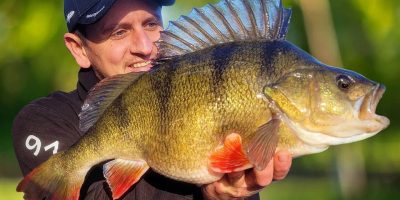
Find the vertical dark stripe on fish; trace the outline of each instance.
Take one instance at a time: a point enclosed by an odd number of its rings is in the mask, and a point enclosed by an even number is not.
[[[166,133],[167,128],[166,125],[168,124],[169,116],[169,107],[172,90],[172,84],[173,76],[175,72],[177,67],[175,66],[169,66],[162,69],[161,69],[157,72],[157,76],[152,76],[151,80],[151,84],[152,90],[155,94],[156,97],[159,114],[158,113],[159,119],[163,120],[160,123],[161,133]]]
[[[214,64],[213,72],[212,77],[212,86],[213,92],[217,97],[221,97],[224,91],[224,87],[222,87],[225,80],[223,80],[223,76],[229,66],[231,60],[233,62],[232,58],[234,54],[234,49],[229,47],[234,46],[232,45],[226,45],[226,46],[222,48],[215,48],[211,55],[212,56],[211,58]]]
[[[275,71],[276,69],[275,63],[276,61],[276,57],[278,56],[280,49],[279,45],[278,45],[274,42],[266,41],[262,43],[263,47],[262,50],[263,51],[260,55],[261,62],[262,64],[260,71],[260,77],[270,77],[269,81],[273,81],[275,76],[277,75]]]
[[[130,120],[131,118],[129,113],[126,105],[123,104],[125,104],[122,98],[122,95],[119,95],[114,101],[113,105],[115,105],[113,108],[113,117],[119,118],[116,121],[118,125],[118,128],[122,129],[126,129],[132,122]]]

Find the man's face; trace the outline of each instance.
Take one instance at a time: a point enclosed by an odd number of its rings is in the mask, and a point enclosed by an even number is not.
[[[157,49],[154,42],[158,40],[162,29],[161,8],[160,6],[146,0],[118,0],[103,18],[98,22],[86,27],[86,38],[83,45],[86,53],[91,65],[95,70],[100,78],[109,77],[118,74],[122,74],[131,72],[148,71],[152,66],[150,61],[156,57],[157,53]]]

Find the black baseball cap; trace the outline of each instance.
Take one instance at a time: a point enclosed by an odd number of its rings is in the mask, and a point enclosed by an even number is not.
[[[64,0],[64,14],[67,24],[68,32],[72,32],[76,29],[78,24],[92,24],[96,22],[103,17],[112,6],[116,0]],[[163,6],[166,6],[174,4],[175,0],[151,0],[158,3]],[[142,0],[145,1],[150,1],[148,0]]]

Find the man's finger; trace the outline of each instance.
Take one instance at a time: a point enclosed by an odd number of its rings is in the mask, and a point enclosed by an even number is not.
[[[227,185],[226,179],[225,179],[222,181],[215,182],[211,185],[213,186],[212,192],[214,193],[214,197],[219,200],[225,200],[242,199],[243,195],[247,194],[246,193],[242,191],[244,190],[242,188],[238,188]]]
[[[255,185],[254,183],[253,187],[264,187],[268,185],[272,182],[274,169],[273,170],[274,164],[274,163],[273,159],[271,159],[266,168],[262,170],[258,170],[254,168],[252,172],[254,174],[251,176],[249,176],[249,178],[253,178],[255,181]]]
[[[238,187],[238,188],[242,187],[246,187],[245,177],[245,173],[244,171],[240,171],[238,172],[234,172],[226,174],[227,178],[228,181],[230,186],[234,187]]]
[[[278,151],[274,157],[274,168],[273,179],[276,180],[281,180],[285,178],[288,173],[291,166],[292,160],[291,154],[287,151]]]

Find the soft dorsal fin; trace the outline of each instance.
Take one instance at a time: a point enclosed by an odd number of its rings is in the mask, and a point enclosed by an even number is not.
[[[264,39],[273,40],[285,38],[292,10],[283,8],[281,0],[223,0],[216,4],[208,4],[200,9],[194,8],[188,16],[181,16],[178,20],[170,22],[166,30],[161,32],[161,38],[157,43],[159,50],[159,57],[164,58],[189,53],[222,43],[237,41]]]
[[[109,78],[104,79],[97,84],[90,90],[88,95],[82,106],[81,113],[79,114],[80,122],[79,126],[82,133],[86,132],[98,119],[110,104],[136,79],[144,73],[132,73],[124,74],[113,76]]]

